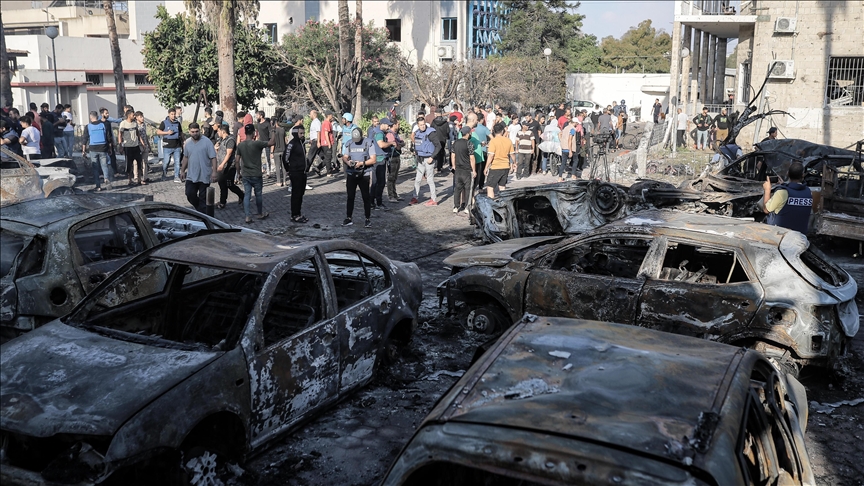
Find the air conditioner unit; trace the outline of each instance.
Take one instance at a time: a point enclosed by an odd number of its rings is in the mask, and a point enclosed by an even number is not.
[[[790,60],[774,60],[769,74],[769,78],[774,79],[795,79],[794,68],[794,61]]]
[[[454,55],[453,56],[454,50],[453,46],[439,46],[437,49],[437,56],[441,59],[453,59]]]
[[[795,33],[796,29],[797,19],[793,17],[780,17],[775,20],[774,33]]]

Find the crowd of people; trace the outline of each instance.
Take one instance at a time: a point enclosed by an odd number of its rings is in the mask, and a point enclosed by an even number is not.
[[[31,160],[58,157],[71,157],[74,144],[74,124],[70,104],[57,104],[52,111],[48,103],[41,103],[41,110],[37,109],[36,103],[30,102],[28,111],[22,116],[18,109],[7,103],[3,108],[0,123],[2,127],[2,133],[0,143],[16,154]]]

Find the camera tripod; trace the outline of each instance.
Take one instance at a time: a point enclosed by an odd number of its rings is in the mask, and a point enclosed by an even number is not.
[[[608,145],[612,139],[611,134],[602,133],[593,137],[593,148],[592,161],[589,175],[589,179],[602,178],[605,172],[605,182],[610,182],[610,173],[607,153]]]

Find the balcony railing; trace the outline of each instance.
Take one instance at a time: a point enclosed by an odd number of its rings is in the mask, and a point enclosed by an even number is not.
[[[681,15],[737,15],[736,8],[730,5],[729,0],[685,0],[681,2]],[[742,9],[744,4],[742,1]]]

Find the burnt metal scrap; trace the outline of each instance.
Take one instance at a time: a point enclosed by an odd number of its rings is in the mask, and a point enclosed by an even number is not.
[[[73,193],[72,188],[76,181],[75,172],[57,160],[57,165],[47,165],[42,166],[35,164],[12,152],[3,145],[0,149],[0,207],[6,207],[20,202]]]
[[[163,242],[206,229],[230,228],[227,224],[197,212],[171,204],[141,201],[139,196],[115,194],[111,195],[75,194],[44,199],[40,198],[5,207],[0,215],[0,243],[2,250],[0,265],[0,343],[70,312],[80,300],[115,270],[136,255]]]
[[[68,315],[3,345],[0,354],[0,480],[4,483],[51,481],[101,483],[122,473],[155,475],[153,484],[168,484],[173,473],[199,478],[195,484],[218,484],[220,474],[249,453],[365,384],[397,347],[406,345],[415,325],[423,290],[417,265],[392,261],[367,246],[351,241],[289,242],[262,235],[223,231],[218,234],[194,234],[143,252],[97,287]]]
[[[798,232],[732,218],[664,210],[639,213],[575,237],[541,237],[517,239],[456,252],[444,261],[452,267],[452,275],[438,287],[439,297],[450,313],[465,315],[468,326],[483,332],[498,332],[526,313],[626,323],[743,346],[756,347],[791,370],[803,365],[834,366],[847,351],[848,343],[858,331],[857,284],[848,273],[832,264]]]
[[[482,484],[677,484],[815,484],[803,439],[807,417],[807,402],[803,386],[790,376],[776,372],[772,365],[756,351],[615,324],[528,315],[495,343],[435,406],[392,466],[382,483],[386,486],[406,485],[455,486]]]

